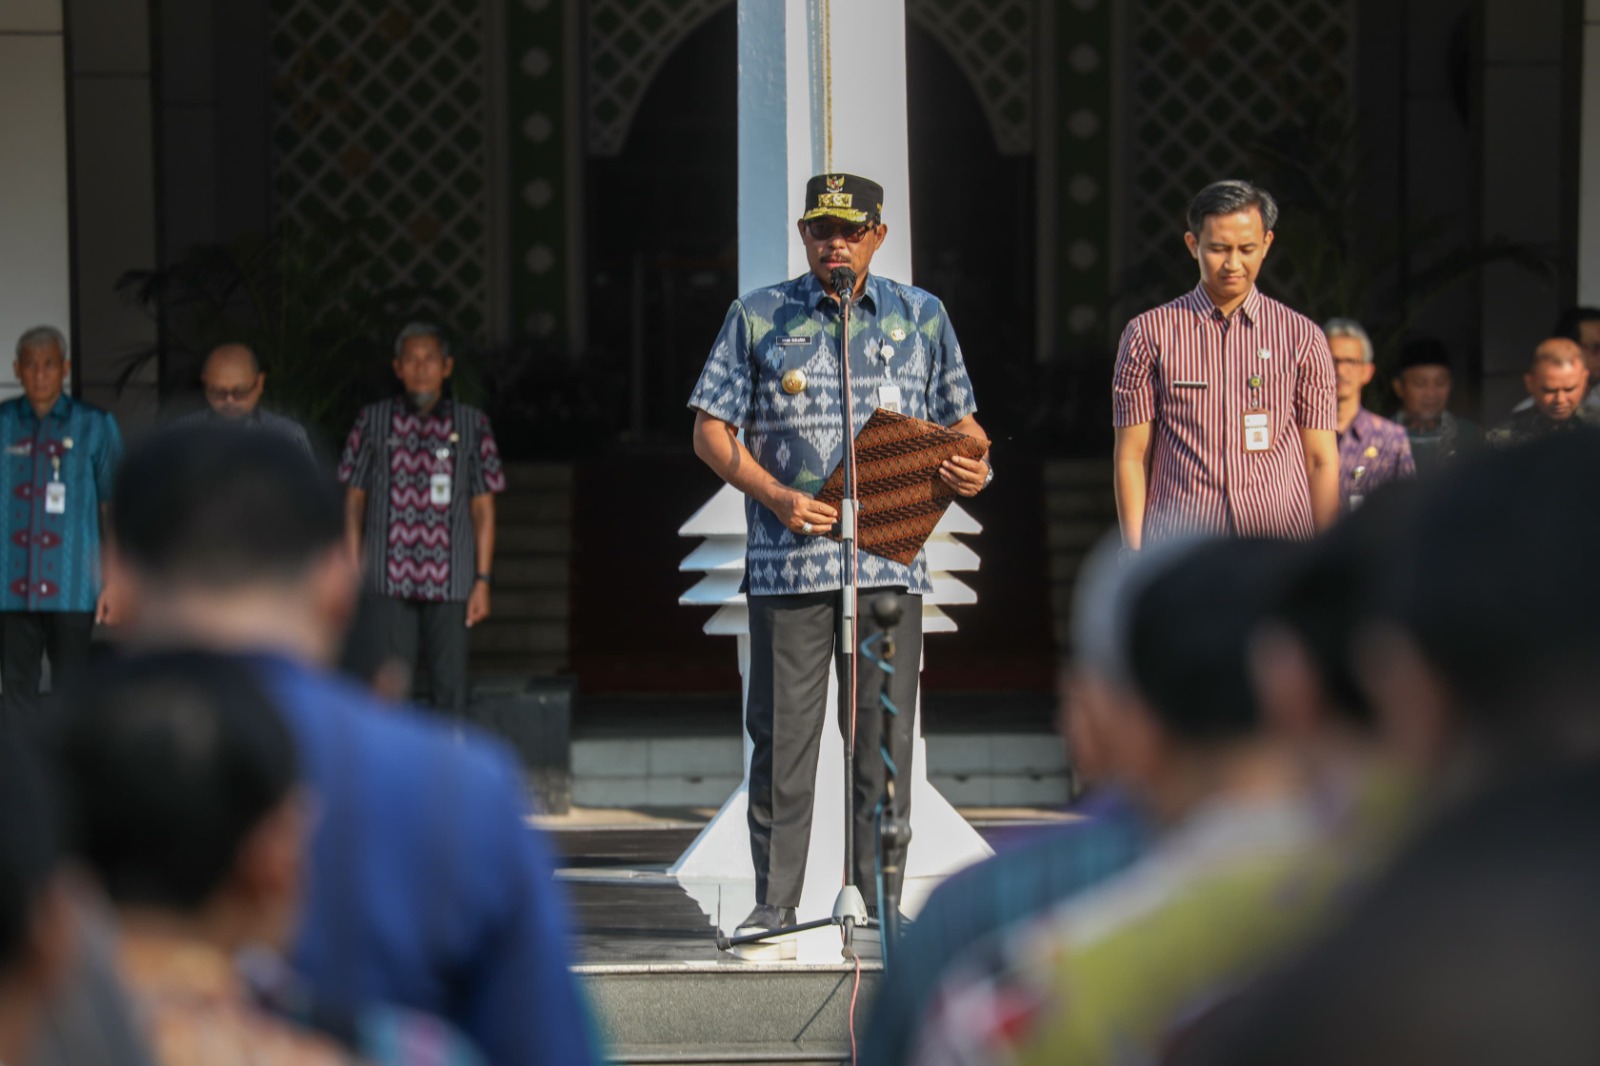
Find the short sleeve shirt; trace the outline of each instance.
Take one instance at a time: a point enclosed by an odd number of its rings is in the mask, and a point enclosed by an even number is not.
[[[733,303],[688,405],[744,430],[746,445],[758,463],[784,485],[815,493],[842,459],[844,438],[842,366],[840,360],[840,309],[809,272],[799,278],[745,294]],[[924,290],[869,274],[861,297],[851,309],[850,363],[852,420],[857,433],[893,389],[897,389],[902,414],[950,426],[976,411],[975,397],[958,342],[943,303]],[[827,537],[794,535],[767,507],[748,497],[745,590],[752,595],[784,595],[832,591],[843,587],[843,546]],[[933,589],[923,553],[908,567],[863,551],[859,556],[862,587],[898,587],[925,595]],[[792,370],[804,374],[804,387],[791,395],[782,384]]]
[[[236,421],[223,418],[208,408],[192,412],[174,420],[171,424],[174,428],[203,425],[231,426],[274,433],[297,445],[310,457],[314,454],[307,432],[301,424],[292,419],[258,407],[247,416]]]
[[[5,448],[0,467],[0,500],[4,500],[4,528],[0,532],[0,610],[36,612],[92,612],[95,608],[102,584],[100,506],[110,501],[114,474],[124,449],[115,419],[105,411],[62,394],[45,418],[39,418],[25,396],[0,404],[0,444]]]
[[[338,469],[340,482],[368,493],[363,532],[365,551],[364,585],[369,591],[395,598],[430,602],[465,601],[470,595],[476,572],[476,545],[469,504],[473,497],[505,491],[505,476],[488,417],[475,408],[445,399],[425,415],[411,409],[403,398],[377,402],[363,408],[347,440]],[[444,478],[445,497],[436,494],[436,478]]]
[[[1143,537],[1145,544],[1187,533],[1224,533],[1304,539],[1314,532],[1300,429],[1337,431],[1334,369],[1324,333],[1310,320],[1254,289],[1227,320],[1199,285],[1183,297],[1134,317],[1122,334],[1113,379],[1113,421],[1118,428],[1153,422]],[[1271,429],[1267,450],[1245,452],[1244,418],[1247,411],[1266,411]]]

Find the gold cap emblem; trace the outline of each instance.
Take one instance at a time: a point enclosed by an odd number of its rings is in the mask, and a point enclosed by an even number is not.
[[[802,369],[792,369],[785,373],[781,381],[782,387],[787,394],[795,395],[805,390],[808,384],[807,376]]]
[[[830,175],[825,178],[826,187],[828,191],[834,193],[842,192],[845,181],[844,175]]]

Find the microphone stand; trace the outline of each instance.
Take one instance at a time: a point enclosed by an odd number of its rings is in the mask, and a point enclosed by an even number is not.
[[[841,367],[843,435],[843,486],[839,524],[843,558],[839,650],[849,659],[841,684],[840,709],[849,722],[844,749],[844,854],[842,884],[832,912],[844,928],[847,954],[849,950],[851,925],[865,926],[869,917],[860,889],[854,883],[854,781],[858,699],[856,628],[859,581],[859,554],[856,541],[858,504],[857,470],[850,349],[850,327],[857,275],[848,267],[838,267],[829,274],[841,311]]]

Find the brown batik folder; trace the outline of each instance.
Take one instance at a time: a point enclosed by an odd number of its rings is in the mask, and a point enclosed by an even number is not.
[[[987,453],[988,443],[936,424],[878,408],[856,436],[858,507],[857,535],[859,548],[907,566],[911,564],[955,496],[955,491],[939,477],[940,465],[957,453],[977,460]],[[817,494],[817,499],[837,508],[843,496],[844,473],[842,460]]]

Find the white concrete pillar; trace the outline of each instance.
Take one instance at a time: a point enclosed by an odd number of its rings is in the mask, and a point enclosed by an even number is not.
[[[845,171],[878,181],[885,189],[884,221],[890,226],[889,238],[874,260],[874,271],[884,277],[912,282],[904,4],[897,0],[738,0],[739,182],[739,287],[742,292],[807,270],[796,227],[806,179],[824,171]]]
[[[20,393],[12,371],[11,351],[21,333],[34,325],[49,324],[72,336],[68,150],[64,26],[61,0],[9,0],[0,6],[0,162],[0,301],[0,400]]]

